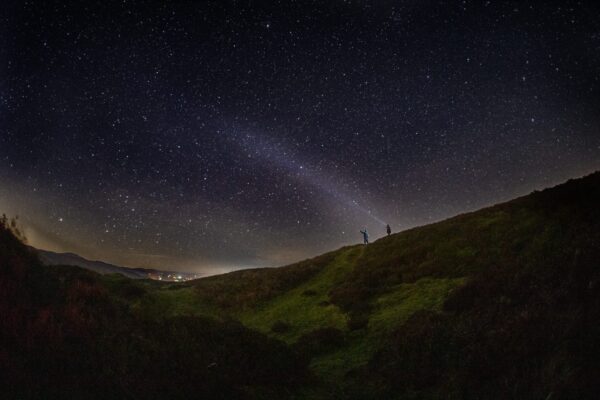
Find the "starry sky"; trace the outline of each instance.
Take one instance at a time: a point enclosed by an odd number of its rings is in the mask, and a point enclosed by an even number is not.
[[[516,197],[600,169],[600,7],[597,1],[369,1],[46,1],[6,1],[2,2],[0,17],[0,212],[19,216],[31,245],[133,267],[149,267],[211,274],[241,268],[282,265],[363,240],[359,231],[366,227],[373,239],[384,235],[387,222],[396,232]]]

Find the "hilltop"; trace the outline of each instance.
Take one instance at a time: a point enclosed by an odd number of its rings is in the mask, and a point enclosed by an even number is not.
[[[129,279],[115,275],[99,275],[63,266],[50,272],[38,269],[36,257],[25,250],[19,256],[34,281],[52,276],[58,287],[30,288],[30,297],[49,290],[67,308],[72,284],[81,289],[81,280],[92,286],[76,296],[77,301],[97,291],[103,300],[85,301],[86,318],[96,319],[102,303],[121,311],[101,314],[111,328],[117,319],[127,321],[116,336],[135,337],[142,332],[143,342],[152,347],[161,342],[170,351],[174,338],[181,339],[177,330],[156,336],[155,330],[186,320],[185,337],[199,357],[187,357],[185,372],[202,371],[207,383],[201,392],[210,398],[223,398],[222,384],[233,386],[236,396],[251,398],[490,398],[594,398],[600,387],[600,212],[600,172],[504,203],[385,237],[369,245],[350,246],[289,266],[273,269],[244,270],[183,283],[163,283]],[[144,363],[163,362],[155,377],[179,364],[183,348],[164,358],[150,352]],[[101,365],[113,372],[98,377],[103,384],[133,372],[139,365],[112,370],[117,362],[111,354]],[[216,337],[233,338],[222,341],[216,363],[207,375],[205,362]],[[0,242],[5,248],[19,248],[19,242],[6,232]],[[15,262],[5,257],[0,266],[4,283]],[[165,380],[154,389],[160,394],[179,393]],[[235,363],[239,358],[246,359],[256,357],[256,366],[246,370]],[[89,348],[95,348],[99,339],[95,331],[86,331]],[[50,319],[59,325],[71,314],[61,311]],[[21,301],[23,294],[13,291],[17,299],[4,296],[1,303]],[[29,305],[30,319],[46,305]],[[121,363],[130,357],[120,346],[117,354]],[[228,372],[234,381],[210,380]],[[21,367],[21,382],[27,382],[28,366]],[[108,353],[118,344],[100,341]],[[143,392],[134,386],[132,397]],[[47,340],[36,336],[40,346]],[[254,376],[261,369],[261,381]]]

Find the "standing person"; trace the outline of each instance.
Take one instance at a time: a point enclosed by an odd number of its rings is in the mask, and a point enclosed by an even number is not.
[[[364,244],[368,244],[369,243],[369,239],[367,229],[365,228],[366,229],[359,231],[362,233],[364,241]]]
[[[388,237],[391,233],[391,228],[389,224],[387,224],[386,230],[387,232]]]

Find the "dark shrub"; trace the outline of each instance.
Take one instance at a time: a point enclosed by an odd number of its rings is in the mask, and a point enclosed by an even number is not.
[[[368,323],[368,315],[362,314],[351,314],[349,319],[347,323],[348,329],[352,331],[362,329],[367,327]]]
[[[323,328],[312,331],[301,336],[294,346],[299,353],[304,354],[319,354],[331,351],[339,347],[344,344],[344,339],[343,332],[335,328],[330,327],[328,328]]]
[[[137,282],[111,281],[112,289],[119,295],[111,296],[105,282],[92,272],[70,266],[44,267],[35,256],[6,225],[4,219],[0,219],[0,385],[3,389],[2,398],[13,399],[57,398],[86,399],[126,398],[161,399],[167,398],[238,399],[257,398],[253,393],[260,392],[260,398],[286,398],[295,386],[303,384],[308,375],[305,362],[283,343],[246,328],[239,322],[195,317],[141,318],[121,302],[122,297],[142,295],[143,285]]]
[[[146,294],[146,289],[132,281],[128,281],[127,283],[123,285],[119,288],[118,293],[125,298],[130,300],[139,298]]]
[[[368,303],[368,298],[373,294],[370,288],[366,286],[353,286],[351,283],[337,287],[330,291],[329,295],[331,303],[335,304],[343,310],[347,312],[365,311],[369,308]]]
[[[274,333],[278,333],[280,334],[288,332],[291,328],[291,327],[288,323],[281,321],[276,321],[271,327],[271,331]]]

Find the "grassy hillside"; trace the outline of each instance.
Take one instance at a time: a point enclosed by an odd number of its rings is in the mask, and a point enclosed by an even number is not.
[[[372,365],[373,359],[393,347],[392,338],[421,316],[446,316],[455,314],[450,305],[465,297],[478,304],[490,300],[482,293],[475,294],[474,288],[486,279],[496,282],[508,275],[512,279],[528,272],[532,293],[538,289],[535,279],[543,279],[552,265],[563,265],[568,271],[560,271],[569,277],[575,264],[566,262],[579,254],[595,254],[599,236],[600,173],[506,203],[386,237],[366,246],[360,245],[343,248],[314,259],[280,269],[240,271],[197,281],[193,283],[160,288],[149,292],[143,299],[153,305],[152,315],[163,313],[193,313],[217,316],[226,315],[242,322],[245,326],[286,342],[309,358],[311,369],[335,390],[344,391],[351,380],[347,377]],[[511,302],[516,293],[490,293],[494,301]],[[525,285],[520,296],[530,293]]]
[[[275,349],[277,364],[255,368],[267,368],[259,390],[246,388],[255,378],[247,378],[238,366],[226,365],[240,383],[238,393],[259,399],[282,395],[274,381],[286,387],[284,394],[293,398],[445,398],[594,398],[600,389],[600,248],[600,172],[505,203],[386,237],[371,244],[346,247],[300,263],[276,269],[245,270],[179,284],[131,280],[117,276],[93,276],[94,285],[135,324],[150,324],[149,331],[173,325],[173,321],[187,321],[189,335],[202,343],[214,332],[222,329],[226,337],[233,335],[227,327],[235,326],[235,340],[222,342],[222,352],[258,354],[269,364],[268,345]],[[269,381],[269,377],[282,367],[284,379]],[[204,357],[202,344],[198,344],[200,357],[189,361],[190,367]],[[70,272],[56,271],[59,283]],[[172,363],[173,359],[162,358],[163,363]]]
[[[188,285],[169,300],[169,312],[182,312],[182,306],[195,313],[233,317],[250,328],[286,342],[310,359],[311,370],[329,384],[329,390],[338,396],[357,391],[353,386],[355,374],[361,374],[360,383],[374,378],[378,386],[406,395],[429,390],[433,397],[442,397],[453,389],[460,398],[470,395],[448,387],[448,380],[459,386],[473,386],[468,379],[479,380],[479,375],[471,376],[464,369],[475,355],[470,353],[498,344],[485,342],[494,339],[492,328],[505,332],[507,355],[499,347],[493,355],[508,368],[513,356],[518,360],[519,348],[511,349],[509,345],[522,346],[530,342],[519,342],[534,333],[513,331],[507,327],[526,329],[512,321],[529,314],[528,301],[537,304],[536,315],[544,312],[551,321],[556,305],[553,296],[565,296],[586,309],[586,313],[598,311],[597,307],[584,302],[598,297],[579,298],[577,289],[560,287],[577,272],[588,283],[596,281],[599,261],[600,226],[600,174],[596,174],[502,204],[389,236],[367,246],[360,245],[349,247],[283,269],[242,271],[200,280]],[[422,368],[426,374],[436,370],[441,376],[418,387],[397,385],[407,377],[388,374],[399,369],[414,369],[419,364],[401,365],[397,362],[405,357],[399,350],[408,348],[407,343],[397,340],[423,324],[435,326],[445,320],[444,330],[473,336],[462,340],[481,340],[480,348],[466,346],[467,351],[440,355],[451,358],[456,365],[436,364]],[[533,371],[519,371],[523,364],[511,372],[498,370],[489,383],[474,391],[479,395],[489,390],[499,392],[498,398],[523,393],[545,396],[558,390],[557,371],[545,372],[541,365],[534,368],[537,379],[511,389],[498,383],[503,380],[513,381],[521,374],[532,375]],[[573,327],[558,318],[552,345],[565,338]],[[410,340],[418,357],[432,357],[421,353],[428,342],[419,333]],[[479,318],[487,318],[475,332],[461,332],[465,318],[475,330]],[[544,359],[555,353],[548,342]],[[484,365],[469,366],[475,371],[483,371]],[[451,349],[451,343],[441,342],[440,347]],[[507,306],[508,310],[497,311],[498,304]],[[565,368],[582,368],[572,359],[573,364]],[[591,318],[578,312],[574,318]],[[571,350],[558,347],[565,354],[573,354]],[[575,379],[570,375],[563,375],[564,380]],[[535,334],[542,337],[546,331],[541,330]],[[378,368],[381,362],[386,366],[383,371]],[[547,300],[539,305],[540,296]],[[451,336],[444,340],[460,340]]]

